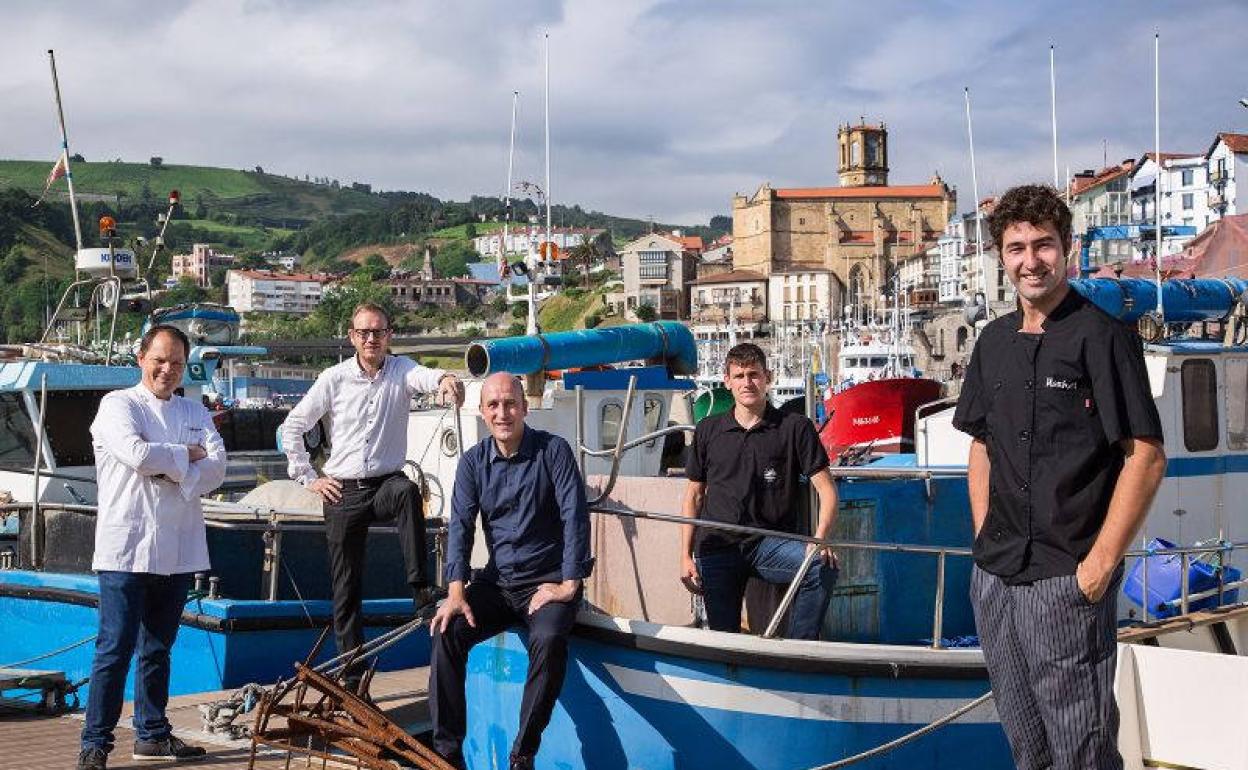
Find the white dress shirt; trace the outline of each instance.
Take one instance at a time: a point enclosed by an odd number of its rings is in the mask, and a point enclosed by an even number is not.
[[[376,376],[368,377],[354,356],[322,372],[308,392],[290,412],[281,429],[282,447],[288,459],[288,471],[291,478],[305,485],[318,478],[303,440],[303,434],[325,417],[330,444],[329,457],[322,469],[325,475],[337,479],[361,479],[389,474],[402,469],[407,453],[407,428],[411,397],[417,392],[434,393],[445,371],[424,367],[408,358],[388,355]]]
[[[209,570],[210,566],[200,496],[218,488],[225,478],[227,459],[225,448],[208,411],[198,402],[177,396],[162,400],[141,384],[104,395],[91,429],[97,469],[98,508],[93,569],[166,575]],[[190,463],[187,445],[202,445],[208,456]]]

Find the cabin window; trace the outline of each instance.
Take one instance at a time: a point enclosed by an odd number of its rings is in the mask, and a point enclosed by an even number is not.
[[[1227,447],[1231,450],[1241,450],[1248,449],[1248,359],[1227,359],[1225,363],[1225,405],[1227,424]]]
[[[15,469],[31,469],[35,464],[34,460],[36,444],[35,429],[25,407],[21,393],[15,392],[2,392],[0,396],[0,468]]]
[[[621,403],[613,401],[609,401],[602,404],[600,411],[600,449],[610,449],[614,447],[618,434],[623,411],[623,407]]]
[[[657,394],[647,393],[643,402],[645,429],[646,433],[652,433],[662,428],[663,408],[663,399]],[[654,448],[657,438],[646,443],[646,448]]]
[[[1190,359],[1183,362],[1181,369],[1184,439],[1185,448],[1190,452],[1208,451],[1216,448],[1218,444],[1218,420],[1216,390],[1216,372],[1214,362],[1209,359]]]

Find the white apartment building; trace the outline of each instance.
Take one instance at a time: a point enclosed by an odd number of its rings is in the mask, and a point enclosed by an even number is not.
[[[1160,169],[1153,153],[1146,153],[1136,164],[1130,175],[1130,183],[1132,220],[1134,224],[1151,229],[1157,221],[1156,189],[1160,170],[1161,200],[1160,210],[1162,226],[1189,226],[1195,228],[1195,234],[1163,236],[1162,252],[1165,257],[1180,252],[1194,236],[1206,227],[1214,218],[1208,203],[1210,190],[1207,179],[1207,169],[1203,155],[1180,153],[1162,153]],[[1132,258],[1138,261],[1146,258],[1143,247],[1137,244]]]
[[[1218,134],[1205,155],[1210,190],[1208,204],[1212,221],[1228,215],[1248,213],[1248,134],[1224,133]]]
[[[624,246],[619,252],[622,264],[625,310],[630,314],[642,305],[651,305],[657,312],[659,318],[680,320],[688,318],[690,303],[687,285],[696,279],[697,258],[678,237],[654,233],[638,239]]]
[[[227,254],[217,254],[208,244],[194,244],[190,254],[175,255],[171,256],[171,276],[176,282],[185,277],[194,279],[198,287],[211,289],[210,282],[212,271],[216,268],[229,268],[236,262],[236,256]]]
[[[1072,231],[1075,236],[1084,238],[1092,228],[1132,224],[1131,195],[1129,188],[1129,176],[1135,165],[1135,158],[1130,158],[1115,166],[1110,166],[1099,171],[1085,170],[1075,175],[1070,187],[1069,204],[1072,214]],[[1129,262],[1132,258],[1134,246],[1129,238],[1113,239],[1097,238],[1090,243],[1089,260],[1093,267],[1120,261]]]
[[[834,321],[841,317],[844,291],[840,282],[831,271],[819,269],[774,270],[767,278],[767,311],[770,321],[776,325],[810,321]]]
[[[331,278],[326,274],[287,274],[248,270],[230,270],[227,274],[227,291],[228,303],[240,314],[252,312],[271,312],[301,314],[310,314],[321,301],[325,285]]]
[[[938,253],[938,302],[943,303],[955,303],[961,301],[963,297],[961,262],[966,243],[965,216],[957,215],[947,223],[944,234],[938,239],[936,249]]]
[[[531,250],[536,251],[540,244],[546,240],[546,231],[544,226],[535,224],[514,224],[510,226],[505,246],[503,242],[503,233],[501,229],[487,234],[478,236],[473,239],[473,248],[483,256],[496,258],[504,248],[507,255],[526,254]],[[558,227],[551,230],[550,239],[563,255],[571,249],[597,237],[604,230],[587,228],[568,228]]]

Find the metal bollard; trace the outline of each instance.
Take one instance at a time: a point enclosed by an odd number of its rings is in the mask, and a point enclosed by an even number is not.
[[[194,574],[194,579],[193,590],[197,593],[202,593],[206,590],[207,574],[203,572],[198,572]]]
[[[209,578],[209,585],[207,598],[216,600],[220,598],[220,578],[217,576],[213,576]]]

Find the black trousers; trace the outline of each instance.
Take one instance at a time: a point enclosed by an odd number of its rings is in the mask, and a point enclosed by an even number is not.
[[[362,590],[366,544],[369,526],[374,522],[395,522],[404,559],[406,579],[414,594],[429,583],[425,576],[426,546],[422,499],[417,485],[401,473],[358,482],[344,479],[341,502],[324,504],[329,561],[333,591],[333,612],[335,639],[340,654],[363,644]]]
[[[512,746],[512,755],[532,757],[537,753],[542,733],[549,721],[563,684],[567,665],[568,635],[573,627],[581,596],[579,591],[571,602],[549,602],[532,615],[528,615],[528,604],[539,585],[509,588],[475,580],[466,587],[465,596],[474,616],[476,627],[470,626],[463,616],[455,616],[445,631],[434,636],[430,686],[434,749],[453,763],[462,763],[462,744],[466,731],[465,669],[469,652],[474,645],[517,623],[527,629],[528,670],[523,692],[518,733]]]

